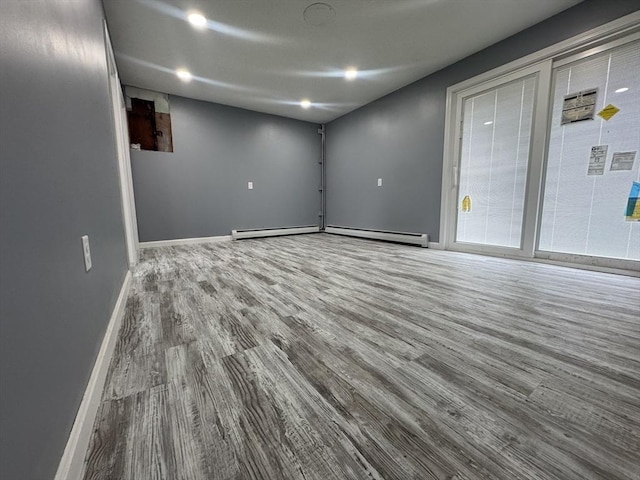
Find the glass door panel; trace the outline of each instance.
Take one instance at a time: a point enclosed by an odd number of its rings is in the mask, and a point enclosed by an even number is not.
[[[462,126],[456,231],[455,242],[513,248],[520,248],[522,243],[523,217],[536,85],[536,76],[530,76],[497,87],[477,95],[466,97],[463,101],[463,122]]]
[[[559,67],[554,71],[555,81],[538,249],[542,251],[634,260],[640,260],[640,223],[625,221],[625,211],[632,181],[640,181],[640,85],[640,43],[634,42],[599,55]],[[599,112],[609,105],[613,105],[619,111],[607,120],[596,115],[594,119],[561,125],[561,119],[565,96],[597,89],[595,112]],[[603,154],[604,168],[595,168],[592,152],[595,146]],[[623,162],[618,154],[628,152],[626,158],[635,156],[635,160]]]

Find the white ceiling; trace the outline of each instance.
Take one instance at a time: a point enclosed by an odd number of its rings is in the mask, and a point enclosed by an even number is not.
[[[316,2],[308,0],[103,0],[122,83],[128,85],[320,123],[327,122],[446,66],[580,2],[580,0],[322,0],[332,8],[324,6],[310,8],[308,13],[316,15],[308,23],[303,16],[305,9]],[[202,14],[210,20],[204,29],[196,29],[184,19],[193,10]],[[177,68],[187,69],[194,77],[188,84],[183,82],[174,75]],[[359,77],[351,81],[344,79],[343,72],[346,67],[358,67]],[[304,111],[298,103],[305,97],[312,101],[312,107]]]

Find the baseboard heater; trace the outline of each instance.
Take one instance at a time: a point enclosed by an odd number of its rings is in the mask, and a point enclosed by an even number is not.
[[[300,234],[315,233],[319,232],[320,230],[318,226],[306,226],[302,227],[294,227],[278,228],[266,229],[244,230],[232,230],[232,240],[266,237],[290,235]]]
[[[324,231],[328,233],[355,237],[378,240],[417,245],[424,247],[428,246],[428,234],[399,232],[372,230],[348,228],[347,227],[327,226]]]

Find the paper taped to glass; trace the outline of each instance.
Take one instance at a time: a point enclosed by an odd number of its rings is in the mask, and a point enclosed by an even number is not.
[[[606,159],[607,157],[608,145],[599,145],[597,146],[593,146],[591,150],[587,175],[603,175],[605,170]]]
[[[627,152],[614,152],[613,155],[610,170],[613,171],[625,171],[633,170],[633,166],[635,161],[636,151],[631,151]]]
[[[597,93],[597,89],[592,89],[575,93],[564,97],[562,110],[561,125],[563,125],[586,120],[590,120],[594,119]]]
[[[606,121],[610,120],[610,119],[620,111],[620,109],[615,106],[611,104],[609,104],[598,113],[598,115]]]

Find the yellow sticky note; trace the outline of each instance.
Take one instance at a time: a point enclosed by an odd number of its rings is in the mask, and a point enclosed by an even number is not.
[[[597,115],[607,121],[620,111],[620,109],[611,104],[609,104],[600,111]]]

